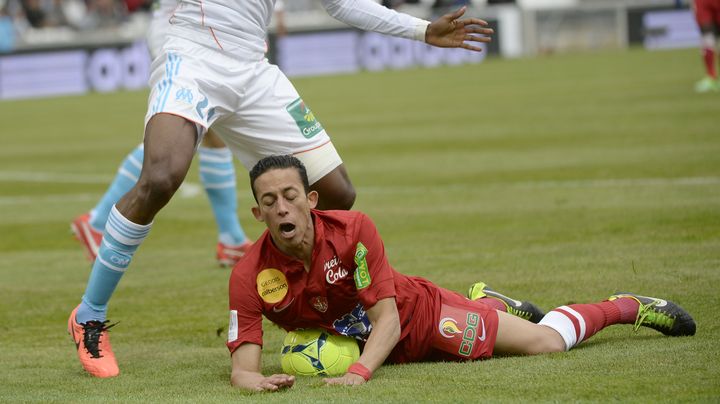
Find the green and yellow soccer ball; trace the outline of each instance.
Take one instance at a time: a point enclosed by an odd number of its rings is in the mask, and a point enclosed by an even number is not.
[[[353,338],[330,334],[325,331],[317,329],[309,329],[307,330],[298,330],[289,332],[284,339],[281,354],[281,363],[283,371],[288,374],[307,376],[339,376],[345,374],[350,366],[358,359],[360,354],[358,344]]]

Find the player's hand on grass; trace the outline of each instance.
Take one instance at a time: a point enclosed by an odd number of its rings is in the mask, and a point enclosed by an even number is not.
[[[326,378],[322,380],[328,385],[360,385],[366,383],[365,379],[361,376],[353,373],[347,373],[341,377],[333,378]]]
[[[283,374],[275,374],[258,380],[255,386],[254,390],[259,391],[276,391],[285,388],[289,388],[293,386],[295,380],[294,376]]]
[[[426,31],[425,42],[432,45],[440,47],[455,48],[459,47],[470,50],[477,51],[482,51],[482,48],[473,43],[481,42],[486,43],[492,40],[486,35],[491,35],[494,31],[489,28],[483,28],[489,24],[483,20],[475,18],[459,19],[465,12],[467,8],[465,5],[453,13],[446,14],[429,24]]]

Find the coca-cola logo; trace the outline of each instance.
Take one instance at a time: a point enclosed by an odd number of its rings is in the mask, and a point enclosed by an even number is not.
[[[324,270],[327,271],[340,264],[340,260],[339,259],[337,256],[332,256],[334,257],[324,263]]]
[[[326,272],[326,280],[329,284],[333,284],[339,280],[343,279],[344,278],[349,274],[348,270],[342,267],[340,267],[335,270],[331,269]]]

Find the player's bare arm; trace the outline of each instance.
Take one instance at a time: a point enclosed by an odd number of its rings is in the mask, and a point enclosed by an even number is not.
[[[482,48],[471,43],[486,43],[491,42],[491,38],[485,35],[491,35],[494,31],[490,28],[485,28],[488,24],[485,20],[474,18],[460,19],[466,11],[467,7],[464,6],[452,13],[447,14],[440,17],[428,25],[425,36],[425,42],[438,47],[445,47],[454,48],[458,47],[474,51],[482,51]]]
[[[399,340],[401,333],[400,321],[395,298],[380,299],[373,307],[367,310],[368,317],[372,325],[372,329],[362,354],[359,358],[357,362],[363,366],[372,373],[382,365]],[[364,384],[367,381],[362,376],[348,371],[343,377],[324,379],[327,384],[352,385]]]
[[[277,374],[265,377],[261,372],[261,346],[250,343],[245,343],[238,347],[232,354],[232,363],[231,384],[235,387],[253,391],[276,391],[285,388],[289,388],[293,386],[295,380],[294,376],[283,374]]]

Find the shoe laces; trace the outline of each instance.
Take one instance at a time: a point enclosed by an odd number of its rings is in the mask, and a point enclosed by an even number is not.
[[[658,300],[654,300],[647,304],[640,303],[640,305],[634,326],[634,331],[637,332],[641,325],[647,325],[660,328],[671,329],[675,318],[664,313],[655,310],[654,308],[659,302]]]
[[[101,358],[100,339],[103,333],[118,324],[117,323],[108,325],[109,319],[102,322],[96,321],[90,321],[84,324],[83,325],[84,333],[83,340],[85,348],[92,356],[94,358]]]

